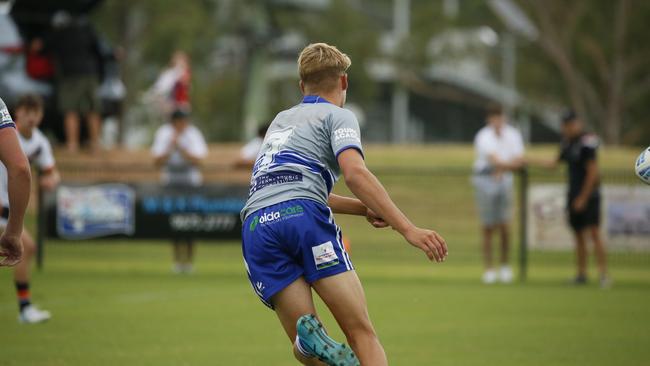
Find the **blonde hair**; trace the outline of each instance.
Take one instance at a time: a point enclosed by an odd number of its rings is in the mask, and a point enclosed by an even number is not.
[[[334,46],[323,43],[312,43],[303,49],[298,59],[299,74],[301,79],[306,87],[313,91],[328,91],[336,87],[338,78],[343,75],[351,65],[351,61],[349,57]]]

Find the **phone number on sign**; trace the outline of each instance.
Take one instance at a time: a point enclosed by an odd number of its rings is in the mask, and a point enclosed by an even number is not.
[[[184,231],[200,231],[205,232],[226,231],[230,231],[234,229],[239,219],[238,216],[225,214],[202,215],[196,214],[175,214],[170,216],[169,220],[172,230],[181,232]]]

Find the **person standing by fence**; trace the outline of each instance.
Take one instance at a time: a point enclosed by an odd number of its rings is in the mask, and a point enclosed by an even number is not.
[[[39,184],[43,190],[52,190],[58,185],[60,178],[56,168],[51,146],[47,139],[38,128],[43,116],[43,100],[37,95],[25,95],[18,100],[15,112],[16,124],[20,146],[30,162],[39,169]],[[19,321],[23,323],[39,323],[50,319],[51,315],[48,311],[41,310],[31,303],[30,282],[31,267],[36,250],[36,244],[30,233],[25,228],[20,235],[24,249],[22,261],[15,266],[14,273],[14,278],[19,306]],[[9,198],[7,171],[2,164],[0,167],[0,211],[5,212],[13,211],[14,206],[9,204]],[[0,230],[8,229],[8,223],[4,218],[0,218]]]
[[[573,231],[576,245],[576,257],[577,273],[572,283],[576,285],[583,285],[587,283],[587,242],[588,236],[593,242],[595,255],[600,275],[600,286],[606,288],[611,286],[611,280],[608,274],[606,252],[604,243],[600,233],[600,206],[601,202],[600,181],[597,158],[599,140],[596,135],[584,131],[584,124],[574,111],[567,111],[562,118],[562,140],[558,159],[541,164],[546,168],[556,168],[561,161],[567,164],[569,177],[567,202],[568,222]]]
[[[170,122],[162,126],[157,130],[151,152],[157,166],[162,168],[162,183],[171,187],[195,187],[202,184],[202,175],[198,167],[207,155],[208,149],[203,135],[199,129],[191,124],[188,111],[178,109],[172,113]],[[194,243],[192,237],[178,236],[173,239],[174,261],[174,273],[190,273],[193,269]]]
[[[518,130],[506,122],[506,118],[500,106],[491,106],[487,113],[487,125],[477,132],[474,142],[476,157],[473,170],[474,174],[472,180],[476,190],[476,197],[480,220],[482,225],[482,249],[485,268],[482,281],[487,284],[491,284],[499,280],[505,283],[510,283],[513,279],[512,270],[508,263],[509,259],[510,234],[509,223],[511,219],[511,207],[513,187],[513,176],[512,171],[521,168],[523,163],[524,146],[522,136]],[[498,272],[494,268],[492,248],[492,237],[495,232],[499,233],[501,241],[500,262],[501,266]]]

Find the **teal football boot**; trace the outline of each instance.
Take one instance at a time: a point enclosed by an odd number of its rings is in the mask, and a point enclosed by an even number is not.
[[[297,322],[297,331],[301,347],[310,354],[322,361],[331,366],[360,366],[360,363],[353,351],[349,346],[337,342],[328,336],[319,320],[312,314],[308,314],[300,317]]]

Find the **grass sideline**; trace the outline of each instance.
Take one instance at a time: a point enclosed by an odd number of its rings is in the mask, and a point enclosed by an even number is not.
[[[572,256],[568,253],[532,253],[528,283],[488,287],[479,283],[481,268],[477,248],[477,227],[468,177],[410,177],[388,176],[383,180],[393,195],[418,224],[433,226],[445,235],[450,245],[450,259],[442,265],[428,263],[422,254],[408,247],[393,231],[372,229],[362,219],[342,216],[337,219],[352,242],[352,258],[366,289],[372,318],[393,365],[581,365],[644,364],[650,357],[647,341],[650,337],[650,268],[646,257],[613,261],[612,270],[616,287],[605,292],[593,285],[575,289],[565,284],[572,272]],[[54,319],[45,325],[23,326],[16,322],[16,303],[9,269],[0,269],[0,335],[0,365],[293,365],[288,342],[275,317],[256,298],[246,279],[238,243],[202,243],[198,253],[197,272],[189,276],[171,275],[170,247],[162,242],[89,242],[79,243],[54,242],[47,247],[46,270],[33,276],[34,301],[53,312]],[[370,166],[469,166],[472,156],[470,147],[452,145],[447,146],[395,148],[369,146],[366,152]],[[604,167],[619,168],[635,158],[634,150],[607,150],[602,154]],[[331,317],[324,315],[325,324],[336,337],[342,338]],[[531,154],[552,155],[555,147],[533,148]]]
[[[90,243],[83,245],[57,243],[50,246],[46,270],[34,277],[34,298],[53,312],[54,317],[49,323],[30,326],[17,325],[14,299],[9,270],[0,271],[0,281],[5,284],[0,292],[0,347],[3,365],[295,365],[288,350],[289,345],[274,316],[254,296],[243,271],[238,244],[200,246],[196,273],[187,277],[170,274],[169,247],[158,243]],[[613,289],[604,292],[594,285],[583,288],[571,288],[564,283],[570,273],[569,258],[564,258],[557,264],[534,266],[528,283],[487,287],[479,283],[478,257],[463,256],[439,266],[426,262],[421,254],[409,249],[391,233],[386,232],[387,240],[374,243],[363,241],[365,230],[349,230],[353,246],[352,256],[366,289],[372,317],[393,365],[584,365],[643,364],[650,356],[646,343],[649,338],[650,272],[646,266],[618,266],[613,269],[617,282]],[[342,338],[331,317],[325,316],[325,322],[335,337]]]

